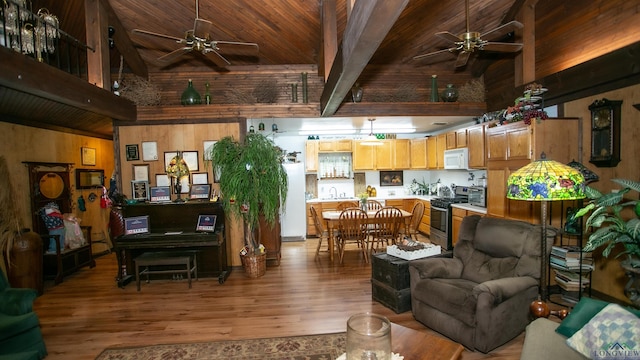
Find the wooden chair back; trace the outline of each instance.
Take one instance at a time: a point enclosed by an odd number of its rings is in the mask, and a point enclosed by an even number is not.
[[[344,202],[340,202],[337,207],[337,210],[342,211],[348,208],[355,208],[359,207],[359,206],[358,202],[354,201],[342,201]]]

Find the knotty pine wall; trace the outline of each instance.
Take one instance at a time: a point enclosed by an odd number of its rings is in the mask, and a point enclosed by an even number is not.
[[[610,180],[616,178],[622,178],[640,181],[640,168],[638,161],[638,154],[640,154],[640,128],[640,112],[632,106],[640,101],[640,85],[637,85],[603,93],[564,104],[564,111],[566,116],[583,118],[582,145],[582,163],[599,176],[599,180],[588,185],[604,193],[621,188]],[[588,107],[594,100],[605,98],[612,100],[622,100],[621,117],[621,161],[616,167],[608,168],[599,168],[589,163],[591,142],[590,113]],[[623,292],[627,279],[614,254],[608,259],[603,259],[598,253],[594,254],[596,261],[595,270],[592,275],[592,289],[596,291],[624,301],[628,301]],[[632,197],[638,200],[638,193],[633,193]]]
[[[106,178],[106,186],[109,186],[108,181],[114,170],[113,141],[30,127],[0,121],[0,153],[7,159],[15,201],[20,213],[21,222],[24,227],[32,228],[31,204],[28,169],[22,162],[27,161],[36,162],[75,163],[70,173],[71,195],[74,215],[82,219],[81,225],[92,225],[92,240],[105,240],[108,235],[108,225],[109,211],[99,206],[99,197],[102,193],[101,189],[86,189],[80,190],[75,188],[75,169],[81,168],[94,169],[104,169]],[[81,147],[96,148],[96,166],[81,166]],[[81,195],[85,198],[86,212],[79,211],[77,204],[77,198]],[[102,244],[95,244],[93,250],[95,254],[107,250],[106,246]],[[92,192],[99,196],[95,202],[89,202],[88,197]],[[7,186],[6,179],[2,186]]]
[[[203,160],[204,148],[204,141],[216,141],[226,136],[232,136],[238,139],[240,135],[246,133],[246,118],[236,118],[225,121],[218,119],[192,119],[183,123],[178,123],[178,119],[172,123],[168,121],[159,121],[155,124],[149,124],[137,126],[116,126],[117,138],[116,144],[118,151],[119,168],[122,192],[130,199],[132,194],[131,185],[133,178],[133,166],[141,164],[149,166],[149,186],[156,186],[155,174],[165,174],[164,152],[187,151],[198,151],[198,170],[192,170],[191,173],[208,173],[208,179],[214,189],[219,190],[219,185],[213,182],[213,175],[211,167],[206,167]],[[244,243],[241,223],[232,217],[227,219],[226,234],[229,244],[227,257],[230,265],[235,266],[242,266],[238,255]],[[153,141],[157,143],[158,161],[142,161],[142,142]],[[126,161],[126,145],[137,144],[140,150],[140,160],[132,161]],[[183,198],[189,194],[182,194]],[[175,195],[171,198],[175,199]]]

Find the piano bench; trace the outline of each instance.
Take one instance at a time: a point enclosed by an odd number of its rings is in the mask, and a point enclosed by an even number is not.
[[[197,272],[197,259],[196,255],[198,251],[184,251],[178,252],[161,251],[157,252],[146,252],[134,259],[137,289],[140,292],[140,275],[146,275],[148,284],[150,282],[149,277],[150,274],[187,274],[188,284],[189,288],[191,288],[192,273],[197,281],[198,277]],[[183,265],[185,268],[175,268],[162,270],[156,268],[162,266],[171,266],[179,265]],[[138,270],[141,266],[146,268],[142,271]],[[150,269],[153,265],[156,269]]]

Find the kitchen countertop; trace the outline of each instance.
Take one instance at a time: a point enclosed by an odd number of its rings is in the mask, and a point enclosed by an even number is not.
[[[394,195],[392,196],[388,196],[370,197],[367,199],[382,201],[388,200],[403,199],[417,199],[429,201],[438,196],[420,195]],[[308,203],[337,202],[348,201],[359,201],[359,197],[349,197],[345,198],[314,198],[305,201]]]
[[[459,203],[457,204],[452,204],[451,206],[455,208],[458,208],[466,210],[473,211],[478,213],[485,214],[487,213],[487,209],[484,207],[477,206],[468,204],[469,203]]]

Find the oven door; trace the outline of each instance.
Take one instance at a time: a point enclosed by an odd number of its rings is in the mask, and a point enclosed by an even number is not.
[[[430,226],[432,230],[438,230],[444,233],[447,233],[448,214],[448,210],[446,209],[434,207],[432,205],[431,210],[431,217]]]

